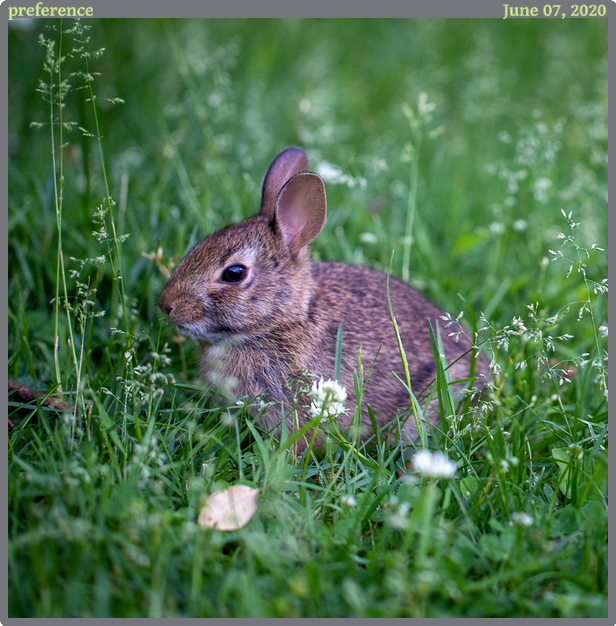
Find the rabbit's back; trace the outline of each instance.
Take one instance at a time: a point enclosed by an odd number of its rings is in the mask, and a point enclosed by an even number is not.
[[[331,377],[335,357],[336,339],[339,325],[343,324],[343,339],[341,369],[341,380],[350,392],[350,401],[355,401],[353,372],[358,366],[357,357],[361,346],[364,375],[372,370],[362,403],[371,405],[381,426],[395,419],[397,414],[409,407],[409,393],[393,373],[404,379],[404,371],[387,299],[387,276],[381,272],[365,267],[335,262],[310,263],[315,288],[311,314],[320,330],[321,342],[308,368],[325,377]],[[436,376],[434,353],[430,336],[429,322],[435,330],[438,322],[443,329],[442,311],[426,298],[398,279],[390,278],[391,303],[408,361],[413,392],[419,397],[427,393]],[[467,379],[469,374],[471,342],[463,333],[457,342],[448,336],[447,330],[441,334],[448,364],[460,359],[449,370],[450,380]],[[485,359],[481,354],[477,361],[476,376],[487,371]],[[415,435],[414,425],[408,422],[408,434]],[[369,426],[369,417],[364,410],[364,419]]]

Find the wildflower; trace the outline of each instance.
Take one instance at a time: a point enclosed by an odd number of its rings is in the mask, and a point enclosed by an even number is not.
[[[361,189],[366,188],[366,181],[362,178],[357,179],[352,176],[344,174],[342,169],[338,166],[322,160],[316,167],[316,171],[324,181],[333,184],[343,184],[350,188],[354,188],[358,183]]]
[[[568,450],[569,454],[573,459],[580,460],[582,459],[584,451],[580,445],[576,443],[573,443],[568,446]]]
[[[343,494],[340,500],[341,505],[345,507],[346,508],[353,508],[357,506],[357,501],[354,495],[350,494]]]
[[[421,449],[413,457],[412,461],[415,470],[424,476],[434,478],[452,478],[456,471],[457,467],[455,463],[449,460],[445,454],[437,451],[433,453],[425,449]]]
[[[325,161],[321,161],[317,166],[316,170],[319,175],[327,182],[334,183],[339,183],[343,175],[342,170],[338,166]]]
[[[410,510],[410,506],[408,502],[400,502],[396,496],[392,496],[386,506],[386,521],[393,527],[401,530],[405,530],[409,524],[407,517]]]
[[[369,232],[365,232],[360,235],[360,240],[365,243],[372,244],[374,244],[378,242],[378,238],[377,237],[374,233]]]
[[[503,144],[507,144],[511,143],[512,139],[511,135],[508,133],[504,131],[503,131],[499,133],[498,138]]]
[[[534,181],[533,188],[534,196],[535,200],[545,204],[548,199],[548,190],[552,187],[552,182],[549,178],[542,177]]]
[[[522,219],[518,219],[514,221],[513,225],[513,229],[518,232],[522,232],[527,230],[528,226],[528,224],[526,220]]]
[[[445,126],[443,125],[439,125],[439,126],[431,130],[428,134],[431,139],[435,139],[445,132]]]
[[[237,415],[232,413],[228,410],[220,415],[220,420],[222,424],[228,427],[233,426],[237,420]]]
[[[518,333],[519,335],[523,335],[524,331],[528,331],[521,317],[518,317],[514,316],[512,321],[512,325],[518,329]]]
[[[323,417],[332,418],[339,416],[346,411],[344,403],[347,397],[346,389],[335,380],[329,380],[325,381],[322,377],[318,382],[314,381],[310,394],[313,400],[310,409],[313,416],[317,416],[322,415]]]
[[[515,525],[524,526],[528,527],[533,525],[534,519],[530,515],[525,512],[515,512],[512,516],[512,521]]]
[[[421,92],[418,97],[418,111],[419,115],[427,121],[430,121],[432,117],[430,114],[435,108],[435,103],[428,101],[428,96],[425,92]]]

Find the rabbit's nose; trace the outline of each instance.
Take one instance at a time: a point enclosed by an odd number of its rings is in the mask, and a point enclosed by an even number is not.
[[[199,320],[203,317],[203,310],[199,303],[193,298],[186,297],[175,301],[170,305],[168,305],[169,309],[168,314],[170,319],[174,324],[179,325],[185,324],[191,322],[195,322]]]

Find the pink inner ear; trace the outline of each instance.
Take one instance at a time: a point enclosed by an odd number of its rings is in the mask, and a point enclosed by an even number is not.
[[[278,195],[276,202],[276,221],[281,230],[285,240],[293,255],[297,254],[300,250],[314,240],[323,227],[326,216],[326,198],[323,182],[318,175],[310,173],[299,173],[286,183]]]
[[[310,190],[308,186],[296,185],[290,184],[285,187],[283,193],[280,194],[277,205],[279,221],[286,243],[289,245],[295,236],[305,228],[307,221],[307,213],[310,208]]]
[[[306,224],[306,220],[305,216],[301,211],[297,210],[297,205],[286,205],[284,209],[279,205],[282,214],[284,215],[280,221],[280,225],[287,245],[289,245],[295,236],[302,231]]]

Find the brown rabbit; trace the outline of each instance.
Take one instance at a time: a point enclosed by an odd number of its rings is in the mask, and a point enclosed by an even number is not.
[[[368,438],[374,431],[365,404],[371,405],[380,429],[403,422],[402,441],[408,443],[418,435],[414,416],[408,419],[409,393],[392,372],[404,379],[403,367],[388,306],[385,274],[372,269],[335,262],[311,262],[307,247],[319,234],[326,220],[326,197],[323,179],[308,170],[308,158],[302,149],[291,147],[280,153],[269,168],[262,186],[261,210],[256,216],[213,233],[195,246],[176,268],[159,299],[159,305],[179,330],[200,342],[202,377],[230,397],[261,395],[266,402],[273,402],[266,412],[267,427],[275,432],[286,415],[288,432],[293,429],[292,411],[295,401],[300,426],[310,418],[307,396],[296,393],[314,378],[333,379],[338,328],[344,325],[340,378],[347,391],[347,412],[339,419],[341,427],[350,425],[356,401],[353,375],[360,347],[366,373],[379,352],[362,400],[362,438]],[[390,278],[391,301],[409,363],[411,383],[416,394],[429,387],[437,375],[428,321],[435,327],[442,313],[435,305],[401,281]],[[443,335],[451,381],[468,379],[471,344],[463,334],[457,342]],[[482,387],[488,367],[484,356],[477,356],[475,387]],[[424,414],[432,423],[439,421],[438,400],[434,397]],[[453,389],[463,388],[466,383],[457,383]]]

